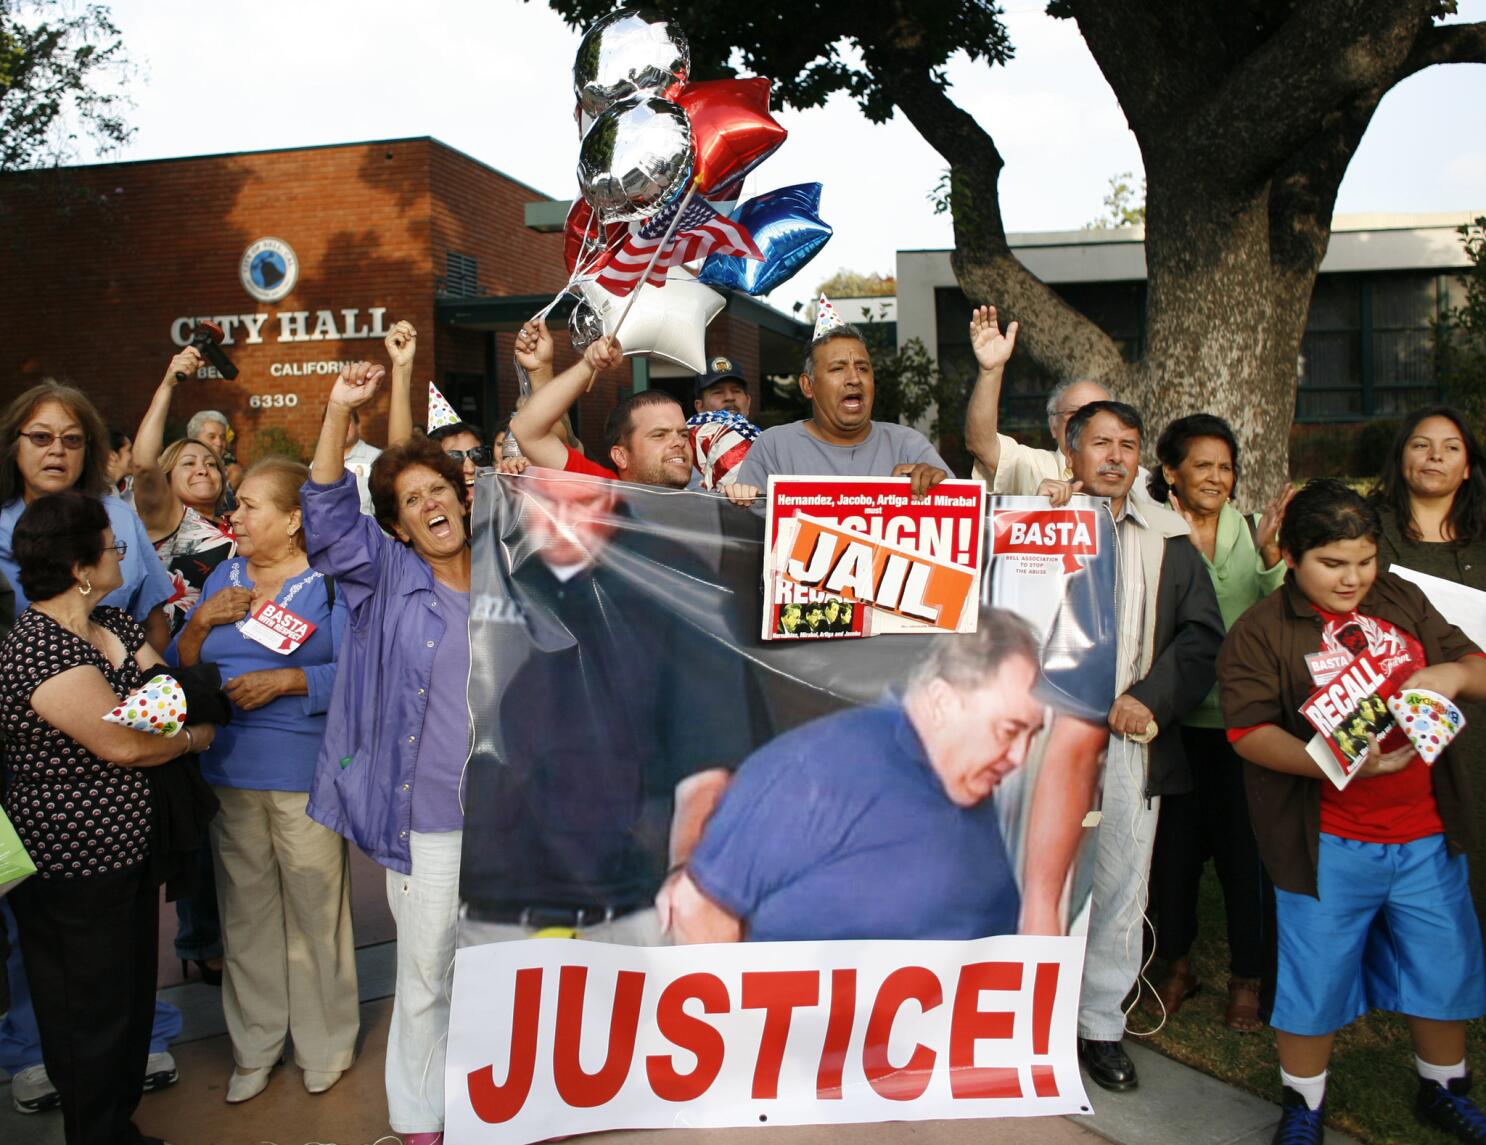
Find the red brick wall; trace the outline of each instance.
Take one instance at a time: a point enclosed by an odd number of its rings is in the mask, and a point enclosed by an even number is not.
[[[365,327],[372,307],[385,308],[385,327],[405,317],[420,331],[413,406],[415,422],[426,418],[426,382],[452,372],[484,376],[489,365],[488,332],[438,327],[435,305],[450,249],[477,259],[480,294],[550,296],[566,281],[561,235],[535,233],[524,226],[524,204],[541,196],[486,166],[428,139],[86,167],[0,176],[0,401],[47,375],[70,380],[91,394],[105,419],[132,434],[174,352],[171,324],[180,317],[266,314],[261,345],[245,344],[241,328],[225,350],[242,372],[237,380],[189,381],[178,387],[171,418],[177,429],[199,408],[220,408],[234,421],[242,460],[252,460],[256,435],[271,427],[289,434],[309,456],[335,373],[274,376],[272,368],[367,358],[385,363],[381,338],[280,342],[280,315],[306,310],[312,332],[318,311],[356,308]],[[239,263],[248,244],[270,235],[292,246],[300,263],[299,281],[288,297],[260,304],[239,283]],[[604,418],[630,385],[628,364],[605,373],[580,403],[583,438],[599,454]],[[730,354],[749,378],[757,377],[757,331],[750,325],[720,316],[708,331],[708,352]],[[513,331],[501,331],[494,360],[498,408],[484,411],[489,422],[514,408]],[[363,420],[363,433],[376,444],[385,439],[386,397],[379,396]],[[573,360],[565,323],[555,327],[559,370]],[[254,409],[250,397],[292,399],[296,405]]]

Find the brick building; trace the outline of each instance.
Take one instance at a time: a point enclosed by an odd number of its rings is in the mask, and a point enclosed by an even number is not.
[[[549,218],[558,203],[434,139],[428,137],[284,150],[66,168],[0,176],[0,400],[48,375],[77,384],[93,397],[107,421],[132,433],[165,369],[196,318],[212,317],[229,334],[224,350],[241,370],[235,381],[209,377],[180,386],[172,412],[175,427],[200,408],[220,408],[232,418],[246,461],[266,430],[288,435],[307,458],[316,437],[326,395],[342,361],[385,361],[382,336],[398,318],[410,320],[418,331],[414,420],[423,418],[426,380],[434,379],[465,418],[490,426],[514,407],[518,387],[512,353],[515,330],[565,283],[561,235],[527,226],[528,213]],[[783,357],[809,330],[741,295],[707,328],[707,352],[731,355],[757,386],[764,358]],[[634,387],[654,384],[685,393],[690,374],[633,358],[628,368],[608,370],[582,402],[575,419],[591,453],[598,450],[604,417]],[[374,444],[384,439],[386,398],[378,397],[362,428]],[[564,326],[555,319],[560,366],[572,359]]]

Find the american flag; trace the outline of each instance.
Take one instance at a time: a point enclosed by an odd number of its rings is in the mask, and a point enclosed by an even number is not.
[[[719,213],[703,200],[695,198],[686,207],[667,246],[656,259],[647,281],[659,287],[665,283],[667,268],[705,258],[714,252],[762,260],[763,256],[746,228]],[[679,206],[679,201],[650,218],[631,224],[628,237],[605,256],[599,266],[595,281],[613,295],[626,297],[638,284],[652,256],[660,245]]]

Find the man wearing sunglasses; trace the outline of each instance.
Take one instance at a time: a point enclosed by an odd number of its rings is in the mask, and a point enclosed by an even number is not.
[[[478,468],[493,464],[493,452],[483,439],[483,433],[478,427],[466,422],[458,422],[432,431],[427,435],[439,444],[450,457],[462,466],[466,501],[472,501],[475,478]]]

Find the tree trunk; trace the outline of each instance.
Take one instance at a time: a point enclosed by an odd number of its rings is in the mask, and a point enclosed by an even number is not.
[[[1149,181],[1146,251],[1148,278],[1145,354],[1129,368],[1122,394],[1146,416],[1148,457],[1161,430],[1173,419],[1197,412],[1213,413],[1229,422],[1239,441],[1244,476],[1238,491],[1240,504],[1253,510],[1275,495],[1289,478],[1288,439],[1294,412],[1298,360],[1319,253],[1305,266],[1277,271],[1270,247],[1271,216],[1268,184],[1245,198],[1220,198],[1187,179],[1170,176]]]

